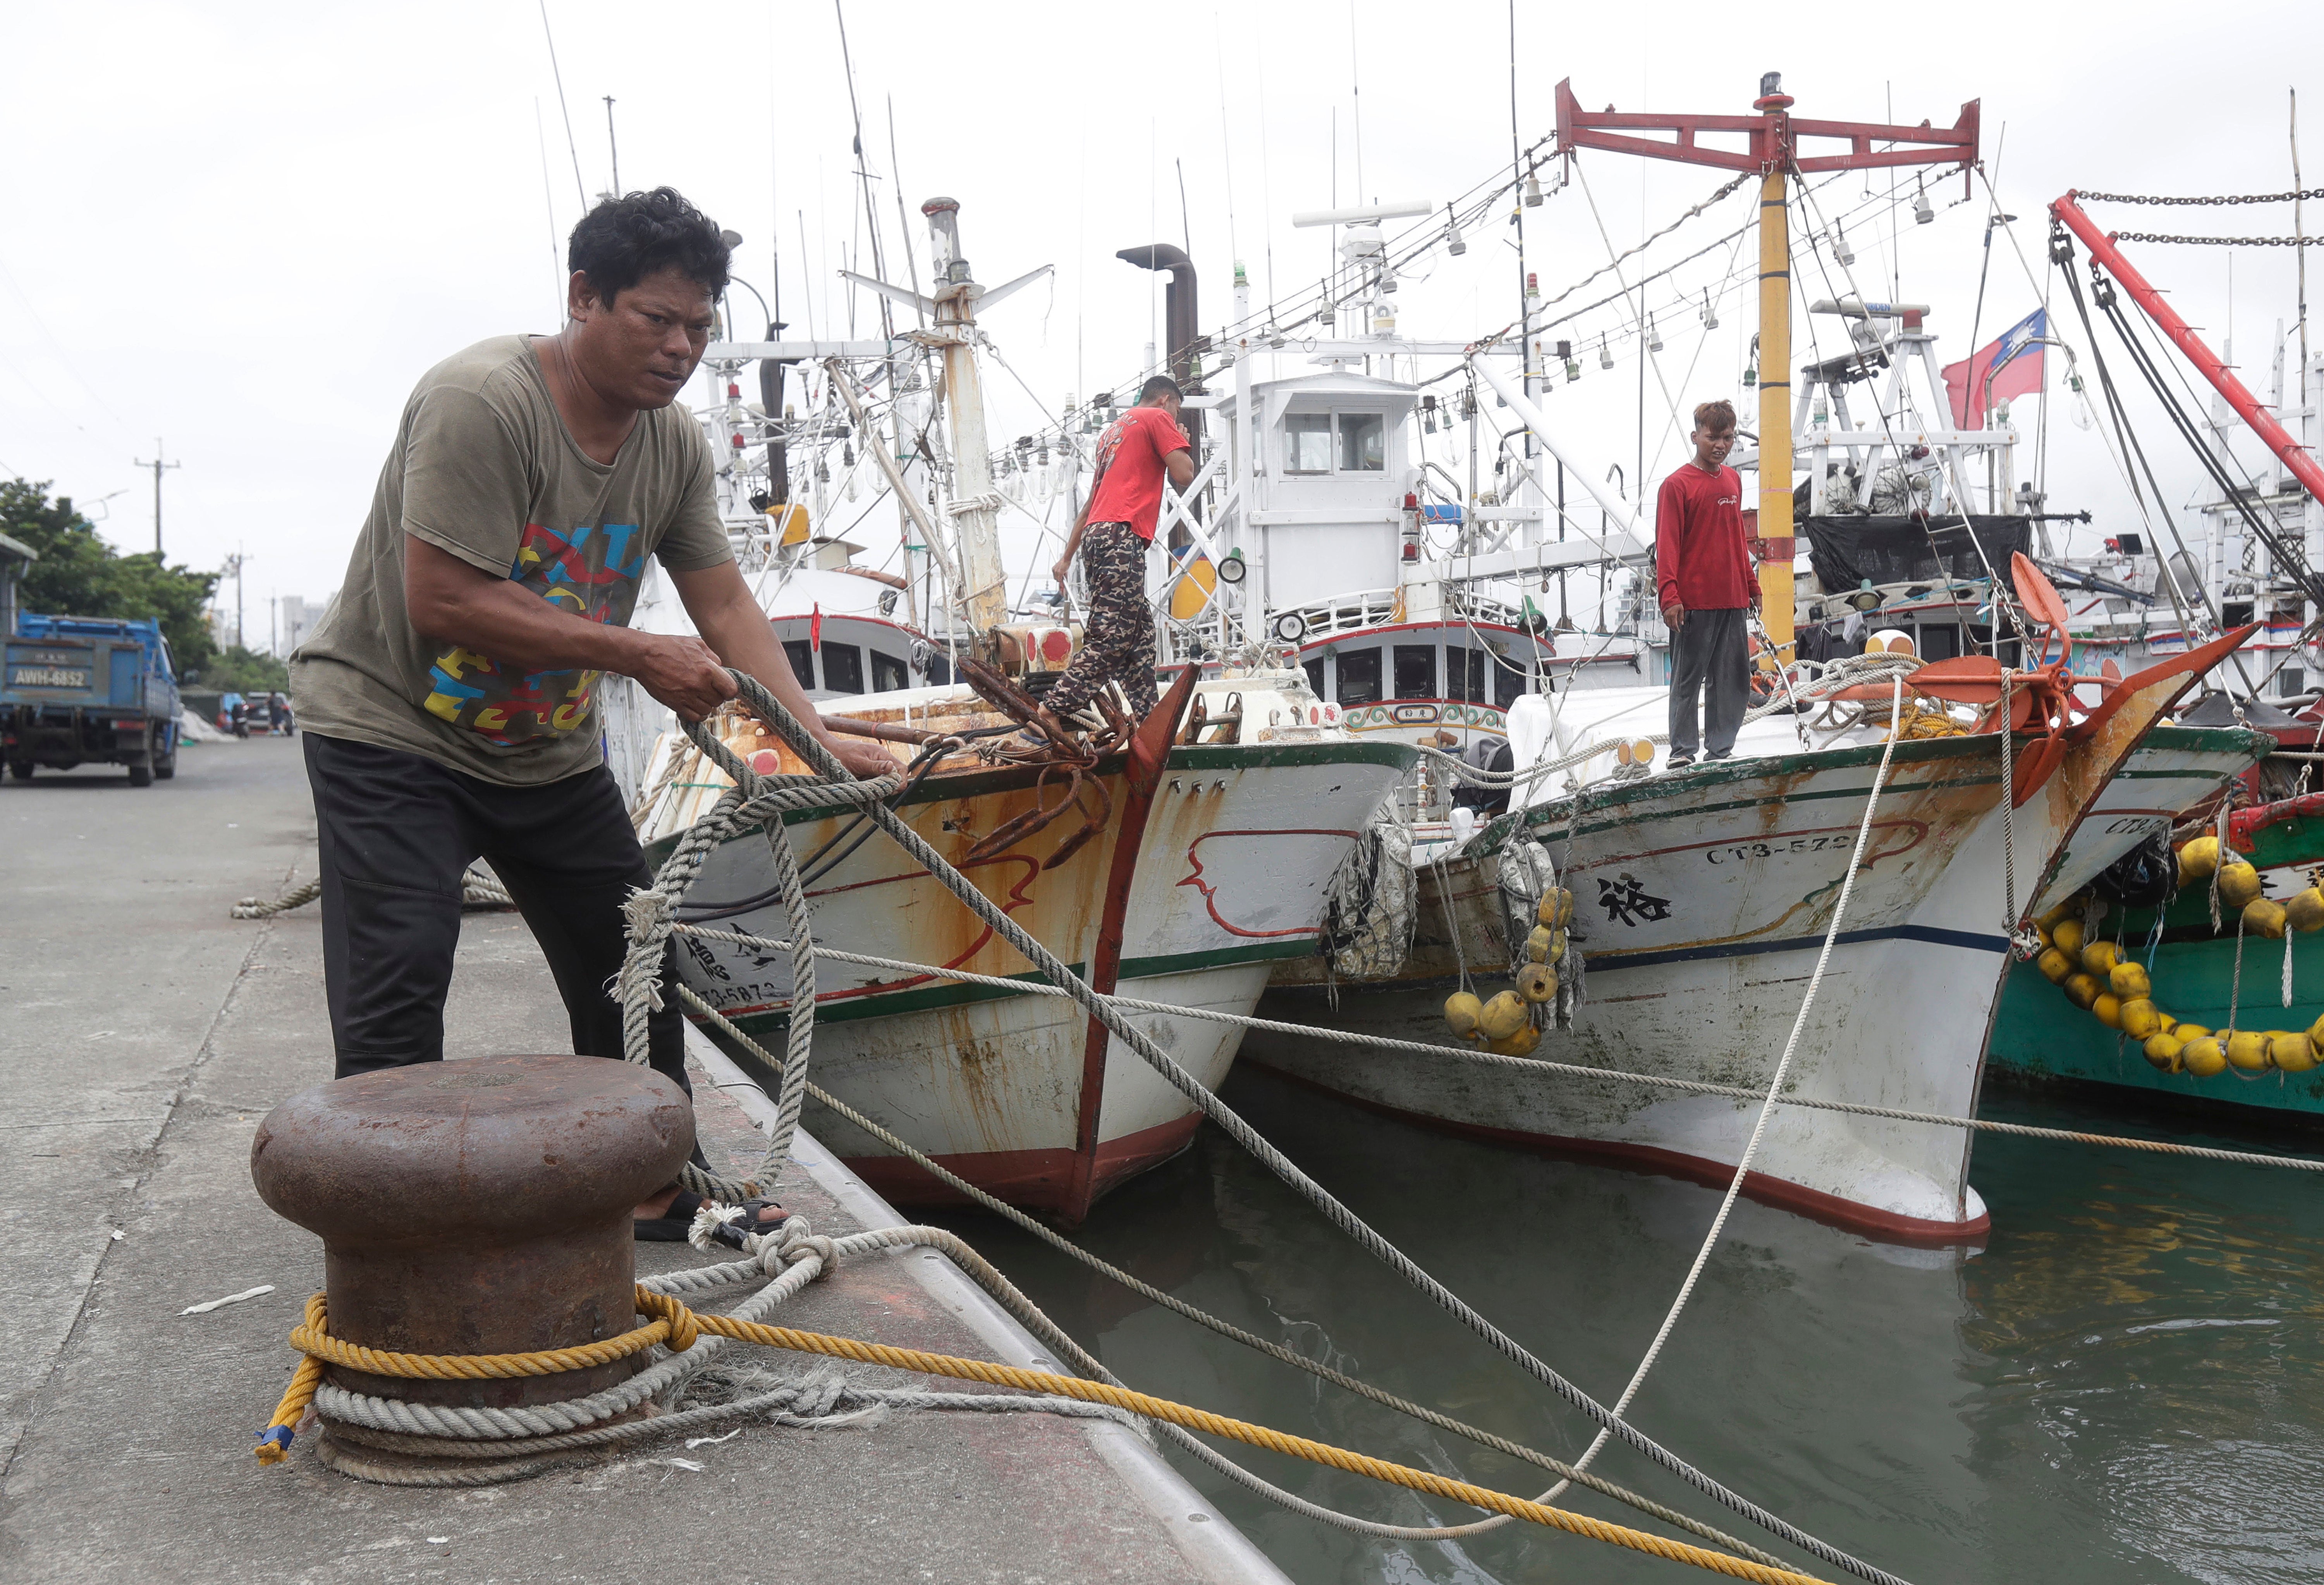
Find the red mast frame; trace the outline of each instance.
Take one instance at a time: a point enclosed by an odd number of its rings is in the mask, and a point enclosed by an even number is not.
[[[1562,80],[1555,89],[1556,149],[1563,155],[1587,147],[1745,172],[1794,166],[1803,175],[1840,170],[1961,163],[1965,177],[1979,157],[1980,101],[1964,103],[1953,127],[1939,130],[1925,120],[1916,126],[1794,118],[1784,113],[1794,100],[1777,92],[1755,102],[1766,112],[1757,116],[1628,113],[1583,111],[1572,93],[1569,79]],[[1703,133],[1748,134],[1749,148],[1741,153],[1701,145],[1696,140]],[[1803,138],[1844,139],[1850,146],[1845,153],[1802,154],[1798,144]],[[1634,134],[1660,131],[1675,134],[1671,142]],[[1903,145],[1876,151],[1875,142]]]

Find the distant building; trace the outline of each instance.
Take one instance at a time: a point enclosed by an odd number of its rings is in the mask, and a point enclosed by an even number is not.
[[[298,596],[281,597],[278,599],[275,613],[275,654],[286,659],[320,623],[335,595],[318,603]]]

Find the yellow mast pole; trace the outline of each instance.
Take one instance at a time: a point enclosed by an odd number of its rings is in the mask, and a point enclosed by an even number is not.
[[[1786,179],[1782,157],[1789,139],[1779,134],[1769,138],[1770,164],[1763,178],[1759,222],[1759,502],[1757,528],[1766,555],[1759,567],[1763,625],[1782,665],[1794,657],[1794,612],[1793,546],[1794,507],[1790,325],[1791,292]]]

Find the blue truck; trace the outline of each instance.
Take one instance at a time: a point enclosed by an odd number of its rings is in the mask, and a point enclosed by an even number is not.
[[[124,765],[133,787],[174,776],[180,708],[172,657],[156,620],[37,615],[18,609],[17,589],[23,570],[38,558],[32,549],[0,533],[0,753],[11,776],[29,779],[38,766],[69,770],[88,762]]]

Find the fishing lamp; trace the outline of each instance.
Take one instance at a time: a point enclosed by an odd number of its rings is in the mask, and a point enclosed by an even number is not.
[[[1876,609],[1881,605],[1881,598],[1868,579],[1860,581],[1859,589],[1848,596],[1848,603],[1858,611],[1867,612]]]
[[[1601,335],[1600,357],[1599,362],[1601,369],[1611,370],[1615,366],[1606,338]]]
[[[1933,221],[1933,211],[1924,189],[1916,185],[1916,194],[1914,210],[1916,223],[1925,225]]]
[[[1833,254],[1835,262],[1843,267],[1852,266],[1855,262],[1855,255],[1845,236],[1843,228],[1835,221],[1833,227]]]
[[[1230,551],[1224,559],[1219,562],[1216,570],[1219,579],[1226,584],[1238,585],[1244,581],[1247,567],[1239,547]]]
[[[1529,169],[1525,179],[1522,201],[1525,208],[1539,208],[1544,200],[1544,195],[1536,175]]]
[[[1466,254],[1467,245],[1460,231],[1451,206],[1447,204],[1448,222],[1445,242],[1448,253],[1456,256]]]
[[[1664,349],[1664,343],[1651,314],[1647,320],[1647,347],[1649,351],[1658,353]]]
[[[1425,433],[1434,434],[1437,429],[1437,400],[1434,394],[1426,394],[1422,399],[1423,429]]]
[[[1307,626],[1304,618],[1296,613],[1286,613],[1276,619],[1272,630],[1275,636],[1283,643],[1296,644],[1306,635]]]
[[[1704,294],[1704,304],[1702,315],[1702,319],[1706,330],[1718,329],[1720,322],[1711,295],[1706,288]]]

